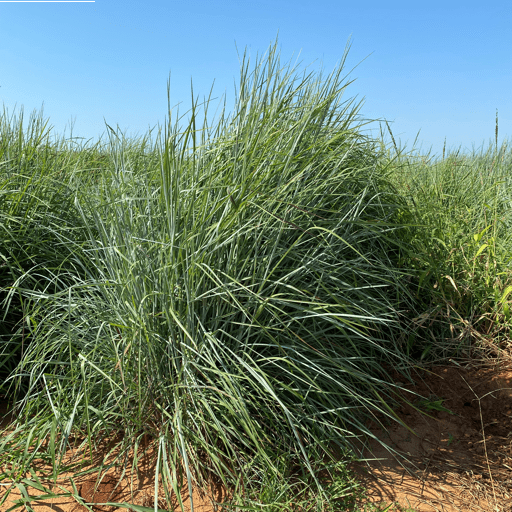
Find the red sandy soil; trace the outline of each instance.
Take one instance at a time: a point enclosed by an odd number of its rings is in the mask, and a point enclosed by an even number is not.
[[[412,406],[403,406],[397,414],[415,433],[394,422],[385,430],[376,427],[372,429],[376,436],[396,450],[399,455],[393,456],[377,442],[372,441],[371,448],[374,460],[367,464],[357,463],[352,466],[368,490],[369,501],[373,503],[399,502],[402,507],[420,511],[486,511],[501,512],[512,511],[512,362],[489,360],[464,367],[454,365],[433,367],[419,373],[413,386],[396,375],[396,380],[404,387],[430,399],[433,406],[437,403],[451,412],[428,409],[429,416],[420,413]],[[407,396],[414,405],[414,397]]]
[[[87,467],[97,467],[106,459],[107,466],[113,460],[113,456],[107,456],[114,443],[106,443],[94,452],[92,459],[78,449],[70,449],[66,455],[64,463],[69,464],[77,463],[85,457],[91,462],[78,473],[60,473],[55,484],[51,479],[42,477],[40,460],[34,465],[35,473],[44,487],[59,495],[55,498],[36,500],[30,503],[31,508],[38,512],[87,512],[88,508],[84,504],[88,505],[93,512],[113,512],[117,510],[130,510],[128,503],[154,509],[155,483],[154,469],[157,456],[154,444],[146,441],[139,451],[137,458],[136,470],[133,470],[133,453],[129,454],[123,464],[119,463],[101,474],[100,481],[98,472],[87,473]],[[202,512],[212,512],[218,510],[215,503],[225,501],[225,493],[217,486],[212,486],[210,494],[212,499],[194,489],[193,494],[194,511]],[[0,507],[0,511],[5,512],[23,496],[19,488],[14,487],[5,503]],[[190,497],[186,484],[181,490],[181,496],[186,512],[190,510]],[[158,509],[165,509],[164,491],[160,483],[158,491]],[[29,496],[34,497],[44,495],[46,492],[26,486]],[[127,507],[106,506],[107,502],[126,503]],[[181,510],[174,494],[172,510]],[[7,491],[7,485],[0,488],[0,501]],[[31,475],[27,474],[27,479],[34,479]],[[73,483],[75,484],[76,492],[74,492]],[[25,510],[22,506],[19,510]]]
[[[371,427],[376,437],[396,450],[394,456],[377,442],[372,442],[367,457],[380,460],[355,463],[351,467],[369,492],[367,501],[382,507],[394,502],[396,507],[389,510],[444,511],[512,512],[512,356],[505,359],[490,358],[465,365],[435,366],[414,375],[415,385],[396,374],[396,381],[404,388],[418,393],[429,401],[430,406],[416,402],[415,406],[430,415],[425,415],[412,406],[404,406],[396,412],[412,431],[392,421],[386,428]],[[112,512],[123,509],[98,504],[108,502],[126,502],[153,508],[155,491],[153,466],[155,454],[149,443],[146,453],[138,463],[136,472],[127,471],[123,478],[119,469],[110,469],[98,485],[97,474],[82,475],[75,478],[79,498],[68,496],[33,502],[31,506],[36,511],[83,512],[87,510],[79,501],[89,504],[93,512]],[[227,497],[221,488],[212,488],[213,499],[193,491],[194,509],[200,512],[211,512],[222,509],[215,506]],[[73,491],[68,474],[59,475],[55,491],[60,494]],[[6,503],[0,506],[0,512],[4,512],[22,495],[14,488]],[[186,510],[190,510],[188,491],[184,487],[182,494]],[[28,487],[30,495],[35,496],[43,492]],[[0,489],[0,502],[8,487],[3,485]],[[414,404],[417,397],[404,392]],[[159,507],[164,509],[164,501],[159,498]],[[440,405],[449,411],[432,409]],[[365,509],[365,503],[360,503],[360,510]],[[180,510],[176,500],[174,510]]]

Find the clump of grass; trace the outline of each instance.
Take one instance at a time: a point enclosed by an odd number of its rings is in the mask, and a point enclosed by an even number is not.
[[[411,231],[412,256],[405,264],[416,271],[416,296],[420,302],[418,309],[424,313],[415,319],[419,337],[430,338],[431,355],[451,356],[460,355],[466,357],[471,353],[477,339],[487,339],[499,344],[499,339],[509,339],[510,315],[509,303],[512,280],[510,261],[512,249],[510,206],[510,170],[512,166],[512,154],[506,140],[499,148],[497,139],[487,148],[469,153],[459,150],[449,151],[443,150],[443,159],[403,152],[393,161],[391,174],[394,183],[408,201],[414,216],[416,228]]]
[[[19,308],[20,323],[15,335],[2,343],[21,343],[27,329],[31,336],[8,380],[18,386],[19,421],[14,431],[0,440],[2,479],[14,479],[25,472],[33,459],[49,455],[56,472],[70,436],[85,436],[92,450],[103,438],[122,434],[121,451],[148,433],[159,448],[155,473],[169,491],[177,491],[183,481],[204,488],[212,477],[233,491],[235,503],[279,500],[286,504],[296,496],[326,510],[357,489],[343,471],[359,435],[370,435],[366,420],[383,416],[396,419],[390,405],[394,398],[385,367],[405,368],[408,358],[402,347],[400,315],[412,302],[400,265],[407,207],[388,180],[374,143],[362,134],[357,104],[342,97],[347,84],[342,76],[343,62],[331,75],[301,74],[289,65],[281,66],[275,44],[251,69],[248,56],[243,57],[235,110],[208,124],[209,99],[201,111],[195,97],[186,122],[171,110],[168,128],[155,140],[127,141],[119,131],[110,130],[108,144],[69,152],[62,141],[58,151],[36,151],[45,133],[34,120],[35,137],[25,138],[19,123],[17,143],[7,140],[6,147],[16,158],[3,158],[1,219],[8,227],[0,250],[10,270],[4,280],[6,313]],[[304,492],[298,494],[290,483],[299,479]]]

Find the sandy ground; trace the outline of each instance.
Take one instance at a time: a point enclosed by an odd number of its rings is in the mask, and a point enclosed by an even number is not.
[[[384,430],[376,427],[372,429],[377,438],[391,445],[400,454],[394,458],[377,442],[372,442],[371,447],[375,460],[366,465],[361,462],[353,466],[368,489],[371,503],[398,502],[403,506],[424,512],[437,511],[512,511],[512,364],[496,366],[496,362],[489,361],[479,367],[440,366],[422,372],[414,386],[402,381],[403,387],[417,392],[431,401],[414,404],[430,415],[426,416],[410,406],[402,407],[398,413],[401,418],[415,433],[395,423]]]
[[[354,463],[351,467],[368,490],[368,501],[383,506],[394,502],[421,512],[441,511],[445,512],[464,511],[503,512],[512,511],[512,363],[490,359],[485,362],[464,367],[456,365],[435,367],[420,372],[412,385],[396,374],[396,380],[405,388],[420,394],[426,399],[400,409],[398,414],[411,430],[392,422],[385,429],[371,426],[376,438],[390,445],[397,451],[393,456],[375,440],[370,446],[374,461]],[[136,471],[122,473],[114,467],[106,473],[101,482],[97,481],[97,474],[60,475],[56,485],[41,481],[45,488],[51,488],[59,497],[36,500],[30,504],[34,511],[83,512],[89,509],[95,512],[112,512],[123,509],[118,506],[100,505],[108,502],[125,503],[125,511],[133,504],[154,509],[154,466],[155,454],[149,442],[146,453],[138,462]],[[200,512],[212,512],[222,509],[215,504],[224,501],[227,495],[221,488],[212,488],[210,498],[193,491],[194,509]],[[5,512],[23,496],[23,487],[12,488],[5,503],[0,506],[0,512]],[[180,494],[187,510],[191,510],[188,491],[185,487]],[[41,489],[26,487],[25,491],[32,496],[45,495]],[[10,487],[2,482],[0,489],[0,501]],[[164,501],[159,498],[159,508],[164,508]],[[180,510],[175,496],[174,510]],[[76,453],[70,452],[69,457],[77,457]],[[415,407],[429,414],[421,414]],[[161,487],[158,495],[164,496]],[[70,477],[76,485],[74,489]]]
[[[59,475],[56,482],[42,477],[42,473],[38,471],[39,465],[35,465],[34,475],[27,475],[27,479],[34,481],[36,476],[41,488],[26,485],[26,481],[22,482],[24,489],[20,486],[12,488],[7,500],[0,508],[0,512],[5,512],[23,497],[23,490],[33,498],[40,496],[40,499],[31,500],[30,506],[37,512],[86,512],[90,510],[97,512],[112,512],[116,510],[136,510],[129,505],[137,505],[154,511],[155,481],[154,469],[157,453],[152,445],[148,444],[142,453],[138,453],[136,466],[133,462],[133,454],[129,454],[124,464],[117,464],[100,475],[97,471],[89,473],[87,465],[78,473],[63,473]],[[212,487],[210,494],[213,500],[194,489],[192,494],[194,509],[200,512],[210,512],[218,510],[216,503],[225,500],[225,494],[220,488]],[[92,467],[98,467],[104,456],[111,449],[111,443],[107,443],[93,455]],[[81,451],[72,449],[66,454],[65,463],[75,463],[81,460]],[[191,510],[188,488],[184,486],[181,490],[180,497],[187,511]],[[159,484],[157,508],[161,510],[165,509],[164,489]],[[173,493],[173,510],[180,510],[178,499]],[[4,485],[0,490],[0,501],[9,487]],[[44,496],[52,492],[59,496],[53,497]],[[106,460],[107,465],[112,462],[113,456]],[[116,506],[107,504],[113,502],[120,504]],[[24,510],[23,506],[17,510]]]

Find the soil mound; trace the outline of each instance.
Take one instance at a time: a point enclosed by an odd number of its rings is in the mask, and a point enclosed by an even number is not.
[[[491,360],[480,366],[440,366],[421,371],[415,378],[415,383],[406,382],[396,374],[396,380],[404,389],[420,394],[421,398],[402,391],[412,404],[401,407],[396,413],[410,429],[392,422],[385,430],[377,427],[371,429],[377,438],[371,442],[366,455],[375,459],[366,464],[358,463],[353,466],[369,490],[369,501],[376,503],[395,502],[418,511],[512,511],[512,365],[498,365]],[[378,442],[386,442],[397,452],[393,455]]]

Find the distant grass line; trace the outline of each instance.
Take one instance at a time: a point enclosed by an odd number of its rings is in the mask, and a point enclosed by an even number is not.
[[[352,503],[360,488],[345,467],[355,456],[356,440],[371,436],[367,422],[399,421],[392,410],[399,398],[388,372],[392,367],[410,378],[410,365],[438,357],[455,357],[468,349],[467,322],[474,332],[508,336],[509,200],[510,150],[428,162],[363,135],[358,103],[344,99],[343,61],[330,75],[298,73],[297,68],[281,64],[276,43],[254,64],[244,55],[234,111],[208,124],[209,99],[201,108],[194,97],[186,119],[171,110],[167,129],[132,141],[108,126],[108,140],[77,145],[75,140],[54,139],[42,114],[0,116],[0,299],[5,307],[0,329],[0,391],[15,399],[20,421],[0,439],[0,481],[19,480],[37,457],[49,460],[57,473],[69,438],[86,437],[91,449],[107,437],[121,434],[120,455],[148,434],[158,443],[157,476],[169,490],[177,490],[183,481],[205,488],[212,477],[234,491],[234,502],[251,510],[281,510],[293,502],[298,510],[337,510]]]
[[[392,179],[399,191],[407,200],[418,227],[411,238],[413,251],[409,266],[416,270],[417,295],[423,311],[421,332],[429,324],[429,330],[443,341],[436,348],[445,355],[454,350],[468,355],[474,347],[474,339],[480,337],[492,340],[499,346],[501,340],[508,340],[510,336],[510,311],[509,304],[512,281],[511,263],[512,259],[512,218],[511,214],[512,156],[508,142],[504,141],[501,147],[495,145],[467,154],[457,150],[447,153],[443,159],[420,155],[412,151],[408,154],[403,153],[393,161]]]

